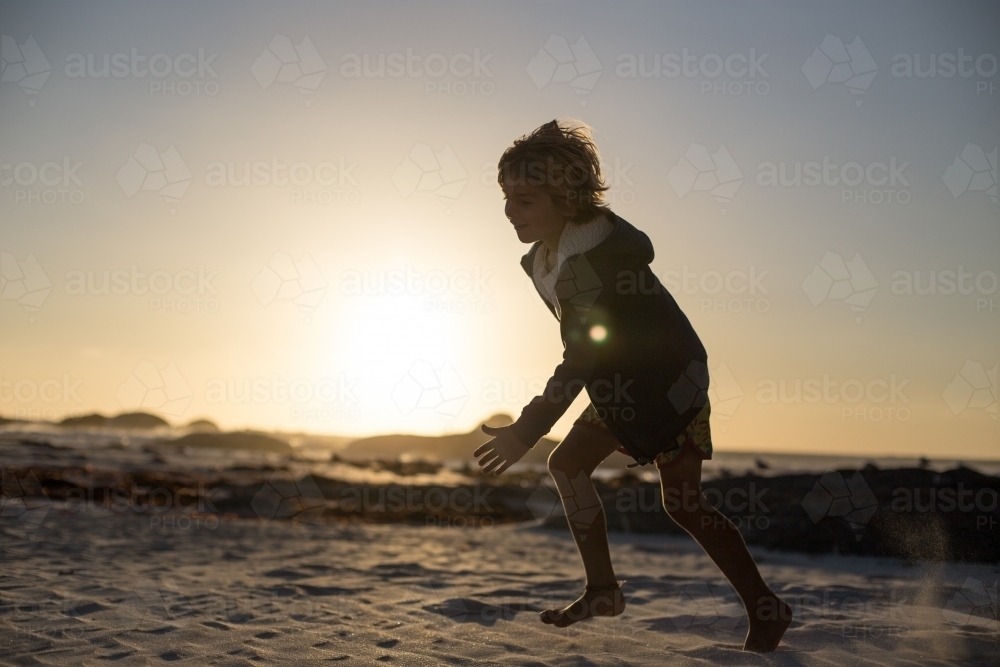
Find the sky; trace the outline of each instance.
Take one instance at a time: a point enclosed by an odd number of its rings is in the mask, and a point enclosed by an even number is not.
[[[611,209],[649,236],[656,252],[651,266],[685,312],[708,350],[715,447],[719,450],[1000,459],[996,374],[1000,351],[1000,215],[996,191],[1000,108],[1000,10],[995,3],[555,2],[250,3],[8,2],[0,4],[4,70],[0,87],[0,416],[55,420],[91,412],[152,411],[177,424],[208,417],[222,427],[353,435],[470,431],[493,413],[519,414],[562,360],[558,325],[521,268],[522,245],[504,216],[495,164],[511,141],[556,117],[589,123],[601,152]],[[583,392],[549,433],[562,438],[588,403]]]

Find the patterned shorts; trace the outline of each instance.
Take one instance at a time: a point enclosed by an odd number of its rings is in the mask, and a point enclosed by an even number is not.
[[[710,418],[710,404],[706,401],[705,405],[687,427],[676,439],[671,448],[657,455],[654,462],[658,469],[663,469],[671,465],[688,448],[692,448],[702,460],[707,460],[712,458],[713,449],[709,424]],[[580,424],[600,429],[608,434],[609,430],[591,403],[573,424]],[[619,447],[617,451],[629,455],[623,447]]]

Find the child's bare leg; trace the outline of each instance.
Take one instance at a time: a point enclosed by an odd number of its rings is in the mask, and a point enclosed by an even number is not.
[[[663,504],[670,517],[698,542],[727,578],[745,605],[749,621],[749,629],[743,650],[762,652],[774,651],[792,619],[792,609],[774,594],[765,583],[736,526],[726,517],[704,500],[701,491],[701,459],[688,449],[671,466],[660,470]]]
[[[545,610],[541,615],[542,621],[562,627],[595,615],[618,615],[624,608],[624,599],[620,589],[613,590],[617,583],[610,558],[605,511],[590,476],[599,464],[620,445],[612,435],[584,426],[574,426],[568,435],[551,453],[548,460],[548,469],[552,475],[561,498],[568,523],[584,564],[588,588],[607,588],[603,591],[587,591],[576,601],[562,609]]]

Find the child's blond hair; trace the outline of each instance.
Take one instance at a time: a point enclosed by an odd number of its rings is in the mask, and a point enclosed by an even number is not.
[[[609,211],[604,199],[604,191],[608,189],[602,178],[598,148],[593,140],[591,128],[582,121],[570,119],[561,123],[555,119],[537,128],[530,134],[517,139],[505,150],[498,164],[498,181],[500,186],[526,184],[538,186],[548,193],[557,209],[573,222],[582,223]]]

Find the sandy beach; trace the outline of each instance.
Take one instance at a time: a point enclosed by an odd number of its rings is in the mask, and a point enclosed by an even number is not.
[[[539,622],[537,611],[570,602],[583,588],[582,568],[571,535],[530,522],[482,528],[296,522],[258,519],[167,517],[103,509],[69,510],[55,503],[37,527],[6,519],[2,524],[0,600],[0,665],[144,665],[165,662],[197,665],[330,664],[651,665],[999,665],[996,584],[1000,567],[982,564],[906,563],[886,558],[783,553],[751,548],[765,578],[794,608],[796,617],[777,653],[757,656],[740,651],[747,628],[742,607],[718,571],[692,540],[681,537],[612,533],[612,556],[629,605],[621,617],[592,619],[561,630]]]

